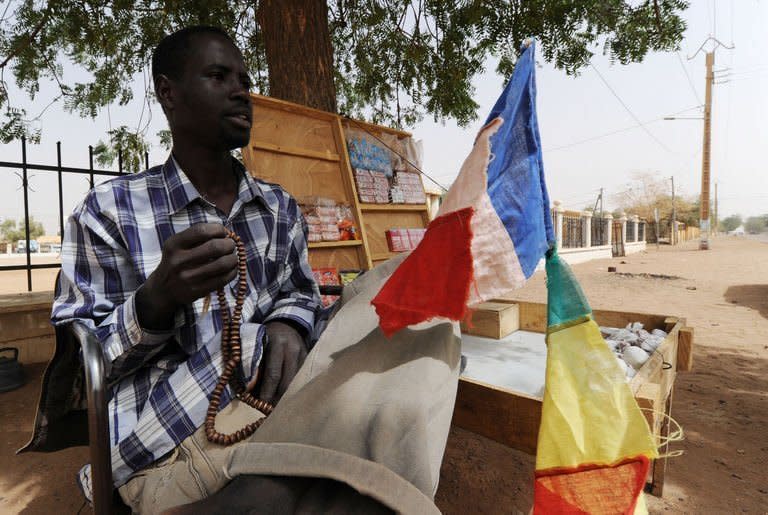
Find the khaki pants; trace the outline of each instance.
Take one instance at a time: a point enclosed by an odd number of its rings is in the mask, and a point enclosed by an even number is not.
[[[179,445],[166,459],[134,475],[119,491],[125,502],[137,513],[157,513],[174,506],[197,501],[218,491],[235,476],[246,474],[327,478],[340,481],[400,513],[439,513],[433,502],[454,405],[459,371],[460,341],[456,324],[438,320],[403,330],[387,340],[378,328],[378,318],[369,302],[398,263],[389,262],[371,271],[345,289],[341,306],[272,414],[250,439],[226,448],[207,442],[202,428]],[[217,417],[217,430],[225,432],[242,427],[259,413],[236,400]]]

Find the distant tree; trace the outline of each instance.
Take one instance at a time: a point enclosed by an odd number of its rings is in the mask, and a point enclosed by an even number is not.
[[[634,173],[632,181],[627,184],[625,189],[614,196],[614,202],[619,206],[618,213],[623,211],[629,214],[635,214],[649,221],[654,220],[655,209],[658,209],[660,220],[671,220],[673,209],[670,186],[668,180],[650,172]],[[683,195],[677,195],[675,199],[675,208],[677,221],[684,223],[689,226],[699,226],[699,199],[688,198]]]
[[[26,226],[23,220],[18,222],[9,219],[0,224],[0,240],[12,243],[26,238],[25,230]],[[45,230],[41,222],[35,221],[33,217],[30,217],[30,239],[35,239],[45,234]]]
[[[572,75],[588,65],[596,50],[623,64],[641,61],[648,53],[678,49],[686,25],[680,14],[689,6],[685,0],[484,0],[462,1],[428,0],[173,0],[96,0],[60,1],[7,0],[0,23],[0,71],[0,107],[6,119],[0,122],[0,139],[41,136],[30,121],[39,120],[42,113],[29,115],[10,100],[5,80],[11,79],[33,100],[38,94],[41,81],[51,81],[57,88],[55,101],[62,101],[67,110],[91,118],[108,104],[128,104],[135,98],[148,107],[152,102],[152,86],[146,75],[150,53],[162,36],[186,25],[203,24],[220,26],[232,34],[243,53],[257,92],[324,110],[360,116],[366,112],[373,121],[399,126],[412,125],[426,113],[440,120],[453,119],[463,126],[475,119],[478,106],[474,98],[473,79],[483,72],[487,57],[498,57],[498,74],[509,76],[524,38],[532,36],[541,42],[541,58]],[[74,64],[89,75],[85,80],[64,76],[64,63]],[[146,89],[136,92],[130,87],[135,77],[144,74]],[[143,137],[148,116],[131,131]],[[114,133],[109,143],[115,147],[121,134]]]
[[[732,231],[736,229],[742,225],[743,221],[741,215],[732,215],[725,218],[720,221],[720,227],[723,231],[728,232]]]
[[[744,223],[745,231],[751,234],[757,234],[766,231],[766,226],[765,219],[760,216],[748,217]]]

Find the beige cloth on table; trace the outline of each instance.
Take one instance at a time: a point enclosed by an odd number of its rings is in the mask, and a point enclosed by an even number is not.
[[[125,502],[137,513],[159,513],[171,507],[197,501],[215,493],[237,475],[250,474],[328,478],[342,482],[399,513],[439,513],[433,502],[455,401],[460,359],[460,340],[457,325],[441,319],[402,330],[388,340],[378,327],[378,318],[370,302],[399,263],[399,259],[382,264],[345,288],[340,307],[272,414],[250,439],[228,447],[208,443],[202,428],[179,445],[167,458],[133,476],[119,491]],[[240,428],[260,414],[242,402],[234,401],[217,416],[217,429],[225,433]]]

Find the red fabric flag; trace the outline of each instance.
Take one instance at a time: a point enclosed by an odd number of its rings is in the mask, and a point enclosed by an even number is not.
[[[430,223],[422,241],[409,257],[396,270],[372,302],[380,319],[380,326],[386,336],[390,336],[402,328],[438,317],[460,320],[466,316],[469,289],[473,279],[473,266],[471,249],[472,235],[470,224],[474,209],[469,207],[438,217]]]

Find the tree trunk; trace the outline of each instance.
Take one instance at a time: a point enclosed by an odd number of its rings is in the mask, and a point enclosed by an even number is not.
[[[333,53],[328,25],[328,8],[325,0],[261,0],[257,16],[262,33],[268,69],[270,96],[330,112],[336,112],[337,106],[333,70]]]

